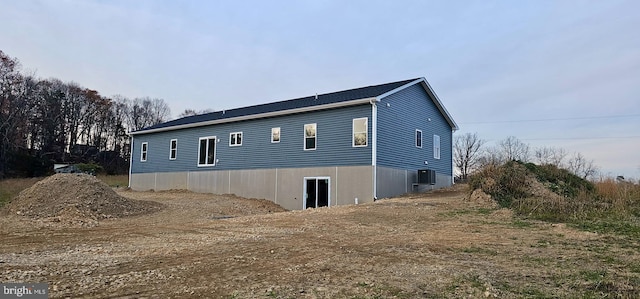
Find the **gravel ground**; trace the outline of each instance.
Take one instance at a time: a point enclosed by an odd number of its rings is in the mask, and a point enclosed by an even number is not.
[[[574,230],[564,225],[516,220],[510,211],[481,200],[473,201],[465,200],[465,191],[453,190],[382,200],[369,204],[314,209],[288,212],[268,201],[200,194],[182,191],[160,192],[138,192],[119,190],[119,194],[130,199],[155,201],[165,208],[153,214],[115,219],[99,219],[99,225],[91,227],[67,227],[34,225],[34,220],[13,215],[0,217],[0,282],[49,282],[51,298],[431,298],[463,298],[580,297],[591,294],[618,294],[629,297],[638,294],[639,274],[622,266],[636,263],[640,248],[639,241]]]

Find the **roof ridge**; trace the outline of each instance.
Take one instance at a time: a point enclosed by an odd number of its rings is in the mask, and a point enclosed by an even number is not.
[[[207,113],[188,116],[172,120],[135,131],[136,132],[165,128],[169,129],[171,127],[229,118],[281,111],[328,104],[332,104],[354,100],[376,97],[412,82],[423,78],[416,78],[391,82],[348,89],[315,95],[296,98],[241,107],[229,109],[220,110]]]

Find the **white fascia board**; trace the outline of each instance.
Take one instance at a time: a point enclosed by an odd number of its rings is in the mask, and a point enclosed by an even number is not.
[[[206,126],[210,125],[234,122],[270,117],[281,116],[300,113],[336,108],[371,103],[376,98],[364,98],[360,99],[347,101],[322,105],[299,108],[249,115],[230,118],[207,121],[187,124],[167,127],[134,132],[130,132],[129,135],[136,135],[153,133],[183,129],[188,128]]]
[[[420,78],[413,81],[397,88],[387,92],[383,94],[376,97],[376,99],[378,102],[383,98],[392,94],[396,93],[413,85],[417,83],[425,80],[424,78]]]
[[[440,100],[436,93],[435,93],[430,85],[426,79],[422,78],[422,85],[430,96],[434,99],[434,102],[440,111],[445,117],[446,119],[449,123],[452,128],[453,132],[454,131],[458,130],[458,127],[454,120]]]
[[[430,85],[427,80],[423,77],[399,87],[395,89],[383,94],[376,97],[376,101],[380,102],[382,98],[398,92],[415,84],[420,83],[429,96],[432,98],[434,103],[438,109],[445,118],[454,131],[458,130],[458,126],[453,119],[440,100],[436,93],[435,93]]]

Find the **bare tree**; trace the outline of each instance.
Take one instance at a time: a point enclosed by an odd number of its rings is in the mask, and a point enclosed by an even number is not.
[[[488,147],[483,150],[481,155],[478,160],[478,167],[481,168],[492,165],[501,165],[505,163],[505,159],[500,148],[496,147]]]
[[[12,154],[25,145],[24,131],[30,106],[26,95],[29,87],[24,77],[20,72],[20,65],[17,59],[5,55],[4,52],[0,51],[0,179],[8,172],[7,165]]]
[[[567,169],[574,174],[585,179],[594,178],[597,174],[599,170],[597,166],[595,165],[593,160],[587,160],[582,154],[578,153],[574,153],[569,159],[567,163]]]
[[[199,115],[213,112],[213,110],[211,109],[206,109],[198,111],[197,111],[193,109],[185,109],[183,112],[178,115],[178,118],[181,118],[189,116]]]
[[[169,119],[170,115],[170,109],[163,99],[153,99],[146,97],[144,98],[136,98],[130,102],[128,114],[128,119],[127,124],[130,131],[138,130],[157,124],[161,123]]]
[[[557,167],[563,167],[565,159],[567,155],[566,151],[562,148],[556,147],[548,147],[544,146],[539,148],[536,148],[534,154],[535,160],[538,164],[543,165],[547,164],[549,165],[553,165]]]
[[[462,179],[466,181],[468,174],[475,170],[478,165],[480,153],[485,141],[478,137],[477,133],[467,133],[463,135],[458,135],[454,137],[454,162],[456,167],[460,173]]]
[[[530,159],[530,146],[513,136],[510,136],[505,139],[499,142],[498,147],[505,161],[509,161],[516,160],[524,162],[528,162]]]

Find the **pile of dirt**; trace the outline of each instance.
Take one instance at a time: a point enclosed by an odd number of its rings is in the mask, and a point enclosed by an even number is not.
[[[165,205],[151,201],[143,201],[127,199],[119,195],[110,187],[93,176],[85,174],[56,174],[45,179],[24,190],[4,208],[8,213],[34,219],[49,220],[58,222],[91,226],[97,225],[98,220],[148,214],[160,211]]]
[[[473,190],[466,199],[467,200],[471,202],[478,203],[482,205],[485,205],[493,208],[498,206],[497,202],[488,194],[483,191],[483,190],[478,188],[478,189]]]
[[[538,165],[531,163],[525,163],[517,161],[511,161],[501,165],[488,165],[473,175],[470,180],[469,185],[473,192],[470,197],[485,197],[479,190],[488,195],[502,207],[511,207],[515,201],[534,199],[542,199],[551,202],[561,202],[567,199],[574,199],[582,192],[588,195],[592,195],[596,192],[593,184],[565,170],[552,165]]]

